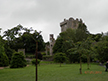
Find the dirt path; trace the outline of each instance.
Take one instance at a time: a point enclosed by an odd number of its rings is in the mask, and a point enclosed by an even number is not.
[[[4,69],[4,67],[0,67],[0,69]]]

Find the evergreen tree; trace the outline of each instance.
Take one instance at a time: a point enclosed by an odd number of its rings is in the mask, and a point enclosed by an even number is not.
[[[10,63],[10,68],[18,68],[25,67],[27,65],[26,62],[25,58],[24,57],[23,52],[15,52],[12,57],[11,64]]]
[[[6,54],[5,55],[4,46],[2,41],[2,37],[0,35],[0,67],[8,66],[9,64],[9,60]]]

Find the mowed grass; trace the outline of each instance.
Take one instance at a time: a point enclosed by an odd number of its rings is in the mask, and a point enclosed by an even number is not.
[[[81,65],[77,64],[62,64],[61,68],[59,65],[60,64],[40,64],[42,65],[38,66],[38,81],[108,81],[108,72],[104,72],[105,68],[106,67],[98,66],[100,65],[91,64],[90,70],[87,70],[87,64],[83,64],[82,74],[79,73],[79,66]],[[30,65],[30,66],[24,68],[14,69],[7,68],[3,69],[0,69],[0,81],[35,81],[35,66]],[[99,73],[95,74],[96,71],[102,72],[103,73]],[[87,75],[85,72],[85,71],[87,72],[88,71]],[[89,73],[92,72],[91,74]]]

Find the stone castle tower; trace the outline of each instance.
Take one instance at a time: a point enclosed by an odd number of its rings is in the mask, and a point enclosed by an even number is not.
[[[52,57],[53,53],[53,47],[55,43],[55,38],[54,40],[53,34],[50,34],[50,43],[49,41],[50,45],[50,54]]]
[[[79,21],[77,17],[76,20],[72,18],[69,18],[69,20],[64,19],[64,21],[60,23],[61,31],[62,32],[67,30],[68,28],[77,29],[79,25],[79,23],[83,23],[81,19]]]
[[[68,28],[77,29],[80,23],[84,24],[83,23],[83,22],[80,18],[80,21],[77,17],[77,19],[71,18],[69,18],[69,20],[64,19],[64,21],[60,23],[61,31],[62,32],[66,31]],[[54,35],[52,34],[50,34],[49,41],[50,39],[49,44],[50,45],[46,46],[46,56],[48,51],[49,51],[51,57],[53,54],[53,47],[55,43]]]
[[[46,45],[45,50],[46,48],[46,54],[47,56],[49,51],[49,55],[52,56],[53,54],[53,47],[55,43],[54,35],[52,34],[50,34],[49,37],[49,43],[50,44]]]

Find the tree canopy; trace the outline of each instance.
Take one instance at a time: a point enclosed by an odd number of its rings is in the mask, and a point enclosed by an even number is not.
[[[36,32],[38,31],[31,29],[33,28],[27,29],[29,28],[25,28],[21,25],[17,25],[17,26],[11,29],[9,29],[6,31],[4,33],[3,37],[6,38],[7,43],[6,41],[7,46],[8,46],[12,49],[16,50],[16,52],[19,48],[20,49],[24,48],[26,51],[26,52],[30,52],[34,53],[36,48],[36,41],[35,40],[39,41],[38,42],[38,51],[42,51],[45,50],[45,44],[43,38],[41,34],[38,33],[40,32]],[[32,30],[33,33],[31,33]]]

